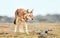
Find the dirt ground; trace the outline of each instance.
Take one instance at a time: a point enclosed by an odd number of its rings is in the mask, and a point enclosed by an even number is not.
[[[41,38],[43,37],[40,37],[40,36],[39,32],[44,31],[48,31],[47,35],[44,37],[43,38],[60,38],[60,24],[56,23],[30,23],[28,26],[29,31],[32,31],[28,33],[30,34],[28,35],[25,33],[16,32],[15,34],[14,30],[14,26],[16,26],[12,23],[0,23],[0,38]]]

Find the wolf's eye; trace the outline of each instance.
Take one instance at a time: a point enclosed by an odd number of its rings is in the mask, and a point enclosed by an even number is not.
[[[30,15],[29,14],[29,16],[30,16]]]
[[[30,16],[30,15],[29,14],[29,16]]]

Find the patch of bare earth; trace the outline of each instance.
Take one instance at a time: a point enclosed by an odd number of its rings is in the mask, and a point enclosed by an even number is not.
[[[29,28],[28,26],[30,34],[28,35],[25,33],[16,32],[15,34],[14,30],[14,26],[16,26],[12,23],[0,23],[0,38],[60,38],[60,24],[54,23],[33,23],[29,24]],[[47,32],[45,37],[41,37],[41,34],[38,33],[41,33],[41,31],[48,31],[48,34]],[[49,32],[49,30],[50,30],[50,31]]]

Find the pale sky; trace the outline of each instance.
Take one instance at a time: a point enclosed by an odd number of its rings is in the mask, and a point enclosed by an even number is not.
[[[36,15],[40,15],[53,14],[60,14],[60,0],[0,0],[0,15],[5,16],[14,17],[15,10],[18,8],[31,9],[29,10],[34,9],[33,12],[34,17]]]

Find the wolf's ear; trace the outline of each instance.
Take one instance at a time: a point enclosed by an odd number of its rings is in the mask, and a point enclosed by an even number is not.
[[[33,13],[33,9],[32,9],[30,13]]]
[[[27,9],[27,13],[29,13],[29,9]]]

